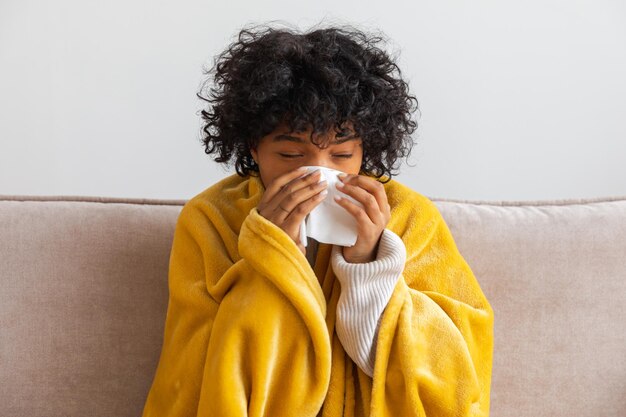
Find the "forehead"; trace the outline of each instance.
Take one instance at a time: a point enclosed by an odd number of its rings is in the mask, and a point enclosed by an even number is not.
[[[312,128],[302,131],[290,131],[289,126],[285,124],[281,124],[270,134],[268,139],[272,143],[290,142],[304,144],[312,144],[311,132]],[[360,142],[361,138],[356,135],[352,128],[353,127],[351,123],[347,123],[342,126],[349,131],[340,137],[336,137],[337,133],[333,128],[324,134],[319,134],[315,137],[315,141],[318,145],[327,143],[335,145],[347,142]]]

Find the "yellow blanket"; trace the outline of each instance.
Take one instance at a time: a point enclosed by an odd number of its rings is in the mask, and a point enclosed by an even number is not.
[[[258,177],[230,175],[185,203],[176,225],[169,267],[169,299],[162,350],[156,373],[144,408],[143,417],[222,416],[293,416],[298,417],[373,416],[488,416],[493,344],[493,311],[470,268],[457,249],[447,225],[432,201],[393,179],[384,185],[393,216],[386,227],[402,238],[408,252],[405,268],[384,311],[377,341],[373,379],[363,372],[346,354],[334,330],[336,306],[341,289],[330,264],[331,245],[320,243],[314,270],[290,237],[280,228],[260,215],[256,208],[265,189]]]

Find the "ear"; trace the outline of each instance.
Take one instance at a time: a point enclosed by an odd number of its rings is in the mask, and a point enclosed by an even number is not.
[[[257,163],[258,165],[258,154],[257,150],[251,147],[250,150],[250,152],[256,164]]]

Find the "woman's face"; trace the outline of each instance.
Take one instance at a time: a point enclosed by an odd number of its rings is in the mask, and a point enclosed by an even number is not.
[[[288,172],[303,166],[321,166],[341,171],[350,174],[358,175],[363,158],[362,139],[356,136],[351,123],[346,123],[347,133],[336,135],[334,129],[319,138],[315,137],[315,141],[320,143],[320,148],[310,141],[311,128],[305,131],[288,133],[289,127],[285,124],[280,124],[274,131],[260,139],[257,149],[251,149],[251,154],[259,167],[260,177],[265,188],[276,178]]]

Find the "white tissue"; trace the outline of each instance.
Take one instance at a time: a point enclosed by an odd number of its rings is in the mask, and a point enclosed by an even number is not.
[[[317,205],[306,217],[303,221],[300,228],[300,240],[305,247],[307,246],[307,237],[311,237],[322,243],[326,243],[341,246],[352,246],[356,243],[357,237],[357,224],[356,220],[347,210],[334,200],[334,196],[340,196],[348,199],[360,207],[364,206],[352,197],[342,192],[336,188],[336,183],[341,182],[337,175],[343,172],[342,171],[320,166],[304,166],[308,170],[304,175],[316,170],[320,170],[320,174],[319,182],[326,180],[328,193],[322,202]]]

